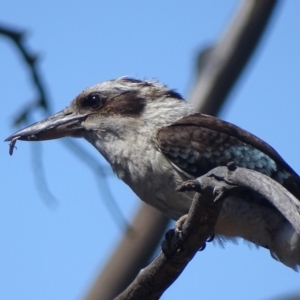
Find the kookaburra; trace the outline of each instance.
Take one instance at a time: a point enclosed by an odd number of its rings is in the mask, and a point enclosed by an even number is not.
[[[187,213],[192,202],[193,194],[175,192],[176,186],[184,181],[201,176],[215,167],[225,165],[229,162],[233,162],[238,166],[256,170],[271,177],[300,199],[300,178],[272,147],[252,134],[234,125],[211,116],[198,113],[175,91],[153,81],[144,81],[125,77],[104,82],[88,88],[79,94],[69,106],[53,116],[20,130],[5,140],[15,142],[16,140],[35,141],[54,139],[67,136],[84,138],[94,146],[110,164],[113,170],[141,199],[175,220]],[[257,199],[249,192],[241,197],[229,196],[225,201],[215,229],[215,236],[230,239],[239,237],[266,248],[283,263],[290,267],[295,268],[300,265],[300,237],[291,225],[274,206],[264,199]]]

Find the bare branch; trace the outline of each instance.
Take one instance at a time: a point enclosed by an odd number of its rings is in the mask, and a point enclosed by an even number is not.
[[[28,117],[33,110],[40,107],[47,111],[49,110],[49,100],[47,99],[47,95],[45,87],[42,82],[41,78],[42,78],[38,71],[37,64],[38,66],[38,56],[32,53],[26,45],[24,41],[25,32],[10,28],[2,24],[0,26],[0,34],[9,38],[15,45],[21,54],[22,54],[23,58],[26,63],[31,76],[32,81],[38,92],[37,100],[28,103],[18,115],[15,119],[14,125],[18,125],[28,120]]]
[[[166,238],[163,244],[163,252],[160,253],[151,264],[141,271],[131,285],[120,295],[115,300],[142,299],[148,300],[159,299],[164,292],[178,277],[206,241],[214,232],[214,228],[221,210],[224,197],[222,192],[214,195],[214,189],[206,190],[207,194],[196,194],[188,215],[180,231],[176,230],[171,230],[166,234]]]
[[[209,114],[216,115],[222,106],[225,99],[233,87],[257,46],[260,40],[277,2],[276,0],[244,0],[241,4],[239,10],[225,33],[218,43],[210,48],[206,53],[201,64],[201,71],[198,77],[192,93],[190,97],[190,101],[200,112]]]
[[[288,191],[280,184],[264,174],[251,170],[243,168],[237,168],[229,170],[225,167],[218,167],[207,173],[207,177],[214,178],[214,182],[211,182],[211,185],[217,185],[217,182],[221,182],[227,188],[231,187],[234,185],[240,187],[244,187],[252,190],[259,194],[273,204],[292,225],[296,231],[300,234],[300,201]]]
[[[232,193],[237,189],[245,188],[255,192],[266,199],[278,209],[281,213],[292,225],[296,231],[300,234],[300,201],[280,184],[268,176],[256,171],[244,168],[237,167],[232,163],[227,166],[214,168],[205,175],[196,179],[185,182],[177,189],[179,190],[196,190],[202,193],[214,189],[226,191]]]

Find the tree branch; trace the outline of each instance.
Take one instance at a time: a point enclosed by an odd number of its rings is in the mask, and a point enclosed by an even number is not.
[[[225,167],[218,167],[218,168],[211,170],[207,175],[215,178],[215,185],[217,181],[222,182],[227,188],[234,185],[239,187],[243,187],[252,190],[259,194],[273,204],[292,225],[300,236],[300,203],[298,199],[288,191],[280,184],[269,177],[261,173],[251,170],[243,168],[236,168],[229,170]]]
[[[171,229],[167,234],[162,246],[163,249],[151,264],[144,269],[140,271],[138,275],[130,286],[120,295],[115,300],[136,300],[141,299],[148,300],[159,299],[164,292],[177,278],[210,236],[214,234],[214,228],[221,210],[223,201],[225,194],[220,190],[216,194],[216,189],[205,189],[205,194],[200,194],[196,193],[188,215],[180,231]]]
[[[201,68],[195,85],[190,97],[190,101],[200,112],[215,115],[219,111],[223,104],[225,99],[231,90],[247,64],[255,50],[264,32],[277,3],[277,0],[244,0],[241,4],[237,13],[224,35],[217,44],[210,47],[201,60]]]
[[[41,106],[45,111],[49,111],[49,100],[47,99],[47,95],[45,87],[42,81],[37,67],[38,63],[38,56],[31,52],[24,42],[25,36],[25,32],[10,28],[2,24],[0,26],[0,34],[10,39],[15,45],[21,54],[23,58],[26,63],[31,76],[32,81],[37,90],[38,95],[35,101],[27,103],[23,109],[14,120],[14,125],[18,125],[22,123],[26,123],[29,117],[33,110]]]
[[[248,169],[237,167],[232,163],[225,167],[217,167],[210,171],[205,175],[194,180],[184,182],[177,190],[196,190],[199,192],[205,192],[205,189],[221,189],[228,192],[233,193],[235,189],[245,188],[255,192],[267,200],[277,208],[280,212],[291,224],[300,235],[300,201],[280,184],[268,176],[256,171]]]

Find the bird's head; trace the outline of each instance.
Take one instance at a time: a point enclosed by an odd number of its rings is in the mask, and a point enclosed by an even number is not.
[[[125,77],[105,82],[93,86],[86,89],[77,96],[67,108],[39,122],[33,124],[9,136],[5,141],[14,141],[18,140],[33,141],[37,141],[55,139],[67,136],[79,137],[83,137],[93,143],[92,137],[96,131],[98,139],[105,138],[108,133],[122,138],[122,132],[127,131],[136,130],[147,127],[152,128],[159,127],[170,123],[181,117],[186,115],[191,112],[191,109],[177,92],[169,89],[163,85],[153,81],[144,81]]]

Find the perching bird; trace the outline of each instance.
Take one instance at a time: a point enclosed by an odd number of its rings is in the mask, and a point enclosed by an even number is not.
[[[6,139],[14,144],[16,140],[36,141],[54,139],[68,136],[85,138],[99,151],[110,164],[113,170],[141,199],[175,220],[188,212],[193,197],[192,193],[179,193],[175,191],[177,185],[185,181],[202,175],[215,167],[225,165],[229,162],[233,162],[238,166],[256,170],[269,176],[280,183],[300,200],[300,178],[272,147],[252,134],[234,125],[213,117],[198,113],[176,92],[154,81],[145,81],[129,78],[120,78],[115,80],[104,82],[88,88],[78,95],[69,107],[54,115],[17,132]],[[230,195],[225,201],[215,229],[216,236],[227,239],[241,237],[255,244],[269,249],[272,255],[289,267],[296,268],[300,265],[300,237],[291,225],[276,208],[264,199],[259,199],[247,192],[241,199]]]

